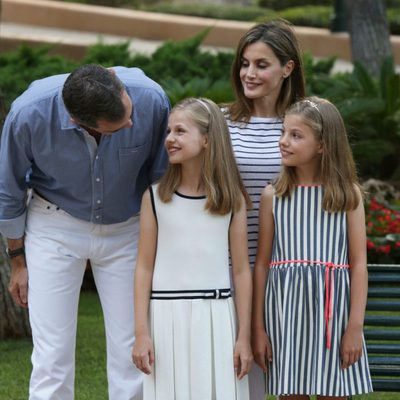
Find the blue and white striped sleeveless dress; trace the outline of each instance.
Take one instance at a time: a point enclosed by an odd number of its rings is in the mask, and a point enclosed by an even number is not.
[[[267,392],[274,395],[293,394],[302,394],[330,396],[346,396],[371,392],[372,387],[364,342],[363,356],[357,363],[344,370],[340,368],[340,343],[348,322],[350,301],[350,288],[347,240],[347,221],[345,212],[328,213],[322,209],[323,186],[297,186],[290,197],[274,197],[273,206],[275,233],[272,258],[266,290],[265,308],[266,318],[266,329],[271,341],[273,356],[267,378]]]

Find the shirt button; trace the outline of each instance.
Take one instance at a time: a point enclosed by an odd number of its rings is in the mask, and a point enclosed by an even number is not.
[[[100,182],[100,178],[96,178],[96,182]]]
[[[95,218],[98,219],[101,217],[98,215],[97,214]]]
[[[101,204],[101,200],[97,200],[97,204]]]
[[[97,161],[99,157],[97,154],[95,158]]]

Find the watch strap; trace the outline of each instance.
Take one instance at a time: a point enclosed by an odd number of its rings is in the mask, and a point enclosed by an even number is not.
[[[25,248],[23,247],[25,246],[14,249],[11,249],[7,248],[7,254],[10,259],[16,257],[20,255],[24,255],[25,253]]]

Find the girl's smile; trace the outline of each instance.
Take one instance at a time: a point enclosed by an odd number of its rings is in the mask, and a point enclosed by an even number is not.
[[[317,139],[316,135],[310,126],[305,121],[303,117],[295,114],[290,114],[285,117],[282,135],[279,142],[283,165],[297,167],[309,165],[316,166],[322,152],[322,143]]]
[[[207,142],[207,135],[201,133],[198,127],[187,114],[185,111],[176,110],[170,114],[169,119],[167,132],[168,134],[165,140],[165,145],[169,158],[169,162],[175,164],[180,164],[189,161],[199,160],[203,158],[205,149]]]

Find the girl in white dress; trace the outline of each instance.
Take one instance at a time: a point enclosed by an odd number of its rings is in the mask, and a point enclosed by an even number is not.
[[[251,296],[252,288],[247,249],[246,208],[248,201],[235,161],[225,118],[217,105],[208,99],[191,99],[178,103],[171,112],[168,125],[168,134],[165,143],[170,163],[166,173],[159,183],[149,188],[143,196],[140,220],[140,236],[135,276],[135,330],[136,340],[132,353],[134,364],[146,374],[144,381],[144,400],[247,400],[249,396],[247,376],[252,359],[250,340]],[[236,294],[234,303],[230,293],[229,254],[233,264],[233,278]]]

